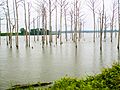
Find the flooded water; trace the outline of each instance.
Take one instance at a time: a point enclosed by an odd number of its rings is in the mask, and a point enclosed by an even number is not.
[[[110,41],[109,35],[107,36],[106,43],[103,39],[103,50],[104,51],[100,52],[99,47],[99,38],[97,38],[95,43],[93,43],[92,36],[92,34],[85,34],[82,38],[80,42],[78,42],[78,48],[76,49],[74,44],[69,38],[67,42],[64,39],[63,44],[64,45],[59,45],[58,43],[57,47],[54,41],[52,45],[53,46],[45,46],[43,49],[40,41],[33,42],[33,37],[31,37],[31,47],[26,49],[25,44],[25,37],[21,36],[19,38],[19,44],[20,46],[18,50],[15,48],[15,44],[13,43],[13,48],[11,49],[7,46],[6,45],[6,40],[5,42],[6,37],[2,37],[2,44],[0,47],[0,90],[3,90],[10,87],[12,85],[19,84],[32,83],[40,81],[42,82],[46,82],[56,80],[67,75],[70,76],[78,77],[82,77],[86,75],[97,74],[95,73],[100,73],[102,67],[107,67],[111,66],[113,62],[117,62],[119,60],[119,56],[120,56],[116,47],[117,47],[117,38],[114,38],[112,44]],[[15,41],[14,36],[13,38],[13,42]]]

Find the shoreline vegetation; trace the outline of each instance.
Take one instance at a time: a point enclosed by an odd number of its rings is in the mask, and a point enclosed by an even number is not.
[[[111,68],[103,68],[100,74],[97,74],[92,76],[88,76],[83,79],[84,78],[80,78],[68,77],[69,76],[64,77],[59,80],[53,82],[43,83],[39,83],[31,85],[27,85],[26,83],[26,86],[25,85],[16,85],[12,86],[13,87],[7,90],[19,90],[24,89],[27,90],[25,89],[30,90],[35,90],[35,87],[38,87],[38,90],[119,90],[120,88],[120,63],[114,63]],[[48,87],[43,87],[41,86],[46,86]],[[24,87],[22,89],[22,86]],[[49,86],[46,85],[51,85]],[[21,86],[21,89],[20,87],[20,86]],[[26,88],[24,88],[25,86]]]
[[[33,30],[35,29],[31,30],[30,35],[44,35],[42,30],[38,33],[37,29]],[[81,31],[81,33],[94,33],[94,31],[92,30],[83,30],[85,31]],[[17,34],[20,36],[26,35],[25,34],[26,31],[23,30]],[[2,33],[4,32],[0,33],[0,36],[10,36],[10,33]],[[115,32],[116,33],[120,31],[116,30],[112,31],[110,30],[105,31],[108,33]],[[52,35],[56,35],[57,32],[57,36],[59,34],[59,30],[58,32],[54,31],[52,31]],[[16,36],[17,33],[12,33],[12,36]],[[61,33],[66,33],[66,32],[67,31],[61,31]],[[50,31],[49,33],[49,29],[47,32],[47,35],[49,35]],[[68,31],[67,32],[67,33],[73,33],[74,32]],[[95,31],[95,33],[100,33],[100,31]],[[28,34],[29,36],[29,32],[27,32],[27,36]],[[76,32],[79,33],[79,32],[80,31]],[[34,32],[35,32],[35,33],[34,34]]]

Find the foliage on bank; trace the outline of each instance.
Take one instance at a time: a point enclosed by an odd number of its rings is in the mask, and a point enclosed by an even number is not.
[[[81,79],[66,77],[62,78],[61,80],[55,81],[55,84],[49,89],[54,90],[119,90],[120,88],[120,64],[116,63],[117,64],[113,64],[112,67],[113,68],[105,68],[103,69],[101,74],[93,75],[95,76],[89,76],[85,78],[87,79]]]
[[[54,82],[54,84],[47,88],[39,88],[39,90],[120,90],[120,64],[118,63],[114,63],[116,64],[113,64],[111,68],[104,68],[101,73],[102,74],[98,74],[93,76],[88,76],[84,79],[80,79],[76,78],[68,77],[61,78],[61,79]],[[34,88],[30,88],[27,90],[35,90]]]

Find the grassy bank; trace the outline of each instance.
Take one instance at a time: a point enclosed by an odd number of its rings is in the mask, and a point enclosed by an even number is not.
[[[53,85],[51,87],[47,88],[40,88],[37,90],[45,90],[43,89],[48,90],[120,90],[120,64],[116,63],[117,64],[113,64],[111,68],[104,68],[101,73],[102,74],[98,74],[93,76],[87,76],[85,79],[81,79],[69,77],[60,78],[62,79],[55,81]],[[34,88],[30,88],[27,90],[34,90]]]

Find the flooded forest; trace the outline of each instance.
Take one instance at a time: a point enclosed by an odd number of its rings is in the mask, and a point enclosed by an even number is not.
[[[68,76],[79,77],[83,77],[87,75],[92,75],[100,73],[101,69],[104,67],[110,67],[115,62],[119,62],[120,58],[120,52],[119,54],[120,44],[120,4],[119,0],[1,0],[0,3],[0,90],[8,89],[11,85],[30,83],[41,81],[42,82],[48,82],[56,80],[67,75]]]

